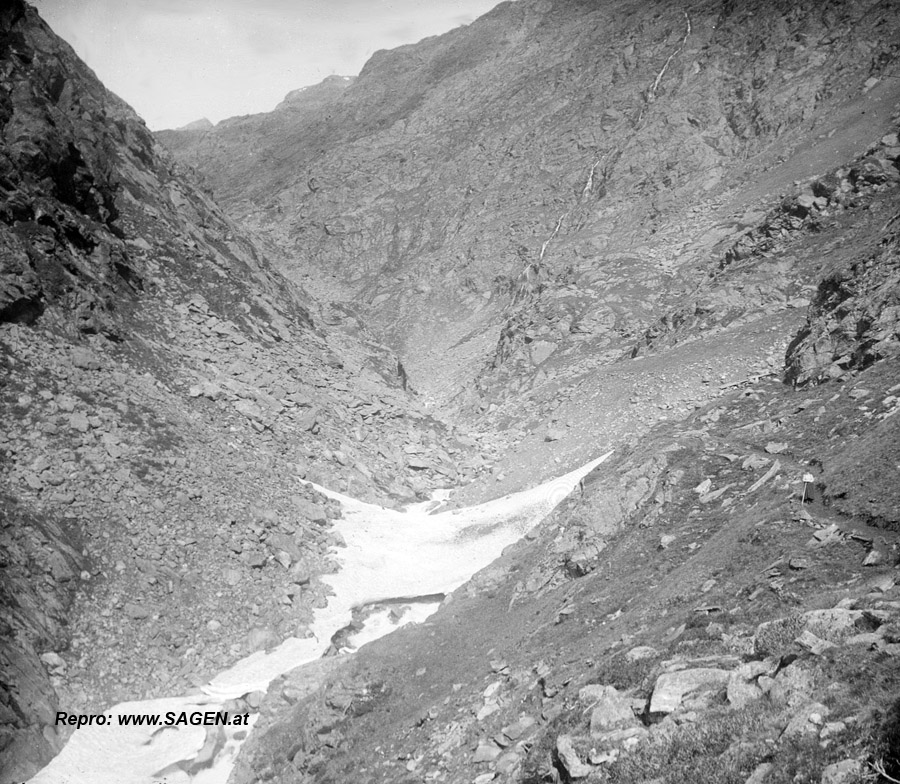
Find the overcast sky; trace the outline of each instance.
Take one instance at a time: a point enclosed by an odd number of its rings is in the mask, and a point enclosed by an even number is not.
[[[356,75],[374,51],[410,43],[472,21],[498,4],[500,0],[30,0],[58,35],[66,39],[109,88],[133,106],[153,130],[178,127],[206,116],[215,123],[226,117],[272,110],[290,90],[318,83],[331,74]]]

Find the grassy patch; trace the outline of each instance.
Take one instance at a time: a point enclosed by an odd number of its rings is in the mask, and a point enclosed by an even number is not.
[[[853,726],[836,736],[832,743],[823,746],[816,734],[779,739],[786,717],[781,709],[766,700],[761,700],[740,710],[720,709],[708,712],[699,722],[678,726],[670,734],[651,739],[609,766],[602,774],[602,780],[614,784],[626,784],[658,778],[668,784],[742,784],[759,764],[767,762],[773,765],[766,778],[766,784],[818,784],[824,767],[851,756],[864,756],[867,742],[871,738],[866,725]],[[892,724],[893,728],[900,729],[900,724]]]
[[[671,733],[660,733],[605,769],[605,781],[622,784],[659,778],[670,784],[743,784],[756,765],[765,758],[768,752],[765,735],[774,711],[769,705],[760,702],[738,711],[725,709],[709,711],[701,721],[675,727]]]
[[[900,697],[888,707],[884,713],[878,716],[874,748],[872,755],[875,761],[879,762],[887,775],[895,779],[900,779]]]
[[[629,661],[624,654],[617,654],[606,659],[598,664],[590,679],[590,683],[610,685],[621,691],[636,689],[638,696],[648,697],[652,689],[657,674],[658,657],[652,657],[635,661]]]

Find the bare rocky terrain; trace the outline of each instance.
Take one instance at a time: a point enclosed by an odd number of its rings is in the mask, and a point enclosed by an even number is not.
[[[20,781],[58,750],[66,738],[52,724],[57,709],[86,712],[134,696],[158,696],[192,687],[242,656],[303,632],[313,610],[328,599],[316,576],[333,568],[329,522],[340,510],[297,482],[300,476],[373,500],[396,503],[481,470],[481,458],[469,460],[473,441],[460,442],[403,389],[394,354],[361,331],[356,340],[335,333],[302,291],[288,286],[216,205],[186,179],[132,111],[110,93],[25,4],[16,4],[2,11],[2,228],[0,232],[0,356],[3,415],[0,439],[3,589],[0,737],[2,781]]]
[[[538,528],[444,601],[436,616],[345,655],[300,668],[243,704],[262,715],[231,778],[236,782],[702,782],[843,784],[900,779],[900,475],[900,18],[893,2],[604,3],[551,0],[509,1],[465,28],[372,57],[360,75],[292,92],[274,112],[152,134],[20,0],[0,9],[0,629],[0,783],[25,781],[60,749],[67,735],[52,725],[55,710],[92,711],[119,700],[184,692],[248,653],[305,633],[314,611],[329,600],[320,576],[337,567],[339,505],[299,482],[299,478],[391,507],[452,487],[456,508],[533,485],[615,450]]]
[[[695,332],[800,305],[811,284],[801,266],[780,258],[731,274],[696,298],[697,285],[749,251],[754,238],[791,232],[803,216],[795,214],[765,225],[782,196],[792,196],[796,180],[811,180],[851,161],[889,129],[896,102],[894,10],[888,3],[865,9],[854,3],[776,3],[767,1],[736,4],[505,2],[473,24],[440,37],[375,55],[355,81],[339,91],[320,85],[334,97],[325,107],[303,112],[300,107],[235,120],[205,131],[164,132],[158,137],[203,174],[218,202],[271,249],[278,268],[319,298],[348,304],[401,355],[414,386],[437,407],[463,419],[508,399],[512,408],[533,388],[571,387],[573,377],[607,365],[689,305]]]

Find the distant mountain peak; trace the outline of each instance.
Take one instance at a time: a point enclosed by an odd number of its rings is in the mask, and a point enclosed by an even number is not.
[[[215,126],[208,118],[204,117],[204,118],[194,121],[178,128],[178,130],[191,131],[201,131],[210,130]]]
[[[288,93],[280,104],[276,107],[275,111],[300,105],[305,106],[309,103],[331,98],[346,89],[356,80],[355,76],[330,75],[317,84],[299,88]]]

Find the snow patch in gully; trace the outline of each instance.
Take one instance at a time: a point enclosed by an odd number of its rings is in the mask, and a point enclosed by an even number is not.
[[[224,703],[256,691],[265,691],[273,679],[321,656],[330,648],[332,637],[350,624],[354,609],[384,603],[347,642],[356,647],[382,636],[407,622],[424,620],[439,606],[436,596],[452,592],[539,523],[575,488],[582,478],[610,456],[611,451],[577,469],[537,487],[465,509],[439,511],[446,497],[414,505],[400,512],[364,502],[313,484],[318,490],[341,503],[344,516],[334,524],[348,545],[335,553],[341,571],[321,578],[335,590],[326,608],[316,611],[309,638],[290,638],[270,652],[258,651],[218,675],[196,695],[123,703],[104,711],[112,720],[105,726],[83,727],[75,731],[63,751],[30,781],[34,784],[63,784],[88,781],[100,784],[225,784],[250,727],[225,727],[227,740],[208,767],[188,773],[207,738],[203,726],[155,727],[118,726],[117,715],[221,711]],[[408,608],[401,614],[389,610],[400,598]]]

